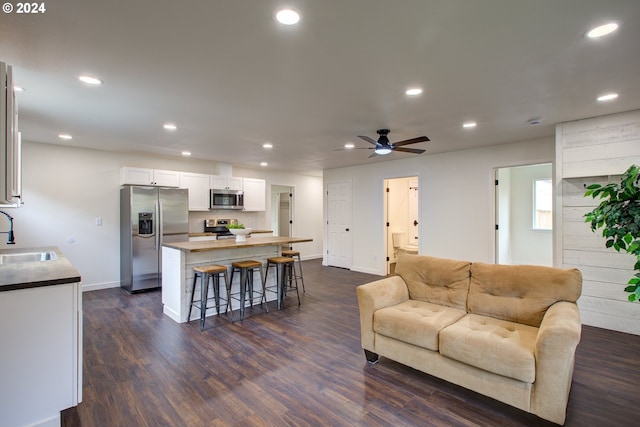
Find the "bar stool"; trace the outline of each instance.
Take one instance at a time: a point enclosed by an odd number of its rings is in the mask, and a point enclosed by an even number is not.
[[[260,272],[260,283],[262,284],[262,288],[261,292],[256,292],[261,295],[260,302],[261,306],[264,299],[266,307],[266,293],[264,288],[263,267],[261,262],[253,260],[246,260],[242,261],[237,261],[232,263],[231,280],[230,278],[232,284],[235,271],[240,271],[240,289],[238,293],[240,297],[236,298],[240,303],[240,320],[244,320],[245,300],[245,296],[248,290],[250,301],[250,305],[253,306],[253,296],[254,292],[253,283],[253,274],[256,269]]]
[[[220,315],[220,277],[222,276],[225,282],[226,296],[225,314],[229,308],[232,321],[234,321],[233,314],[231,310],[230,297],[230,284],[227,273],[227,267],[220,265],[206,265],[202,266],[197,266],[193,268],[194,276],[191,292],[191,301],[188,312],[187,322],[191,322],[191,312],[194,305],[200,310],[200,329],[203,330],[205,325],[206,311],[209,307],[207,303],[211,300],[208,297],[208,291],[210,279],[213,279],[213,287],[215,306],[217,314]],[[194,300],[196,283],[199,277],[201,280],[201,285],[200,300]]]
[[[300,278],[302,283],[303,289],[303,293],[306,292],[303,275],[300,252],[295,250],[284,249],[281,251],[281,255],[285,257],[291,257],[289,258],[297,257],[299,274],[297,274],[296,273],[294,267],[294,273],[296,276],[296,278]]]
[[[294,264],[295,260],[292,258],[280,256],[276,257],[267,258],[267,265],[266,269],[264,287],[266,291],[275,292],[266,287],[266,281],[270,267],[276,267],[276,289],[275,293],[277,294],[277,309],[280,310],[281,308],[282,301],[286,292],[287,282],[291,289],[295,288],[298,300],[298,305],[300,305],[300,299],[298,290],[297,279],[294,270]],[[295,286],[293,286],[294,280],[295,282]]]

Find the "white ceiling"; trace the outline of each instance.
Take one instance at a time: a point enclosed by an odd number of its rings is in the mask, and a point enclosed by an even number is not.
[[[0,15],[0,60],[13,65],[16,82],[27,90],[19,94],[20,126],[25,140],[49,143],[176,156],[188,149],[194,157],[258,168],[259,161],[267,161],[270,168],[309,171],[416,156],[398,152],[370,159],[368,150],[334,151],[353,141],[357,147],[372,147],[356,135],[376,137],[376,129],[389,127],[391,142],[427,134],[433,141],[409,146],[426,149],[428,154],[551,136],[556,123],[640,108],[640,1],[636,0],[248,0],[171,1],[165,0],[123,0],[95,1],[45,0],[46,12],[32,15],[5,14]],[[585,30],[612,19],[622,24],[619,30],[609,37],[594,41],[583,38]],[[284,27],[273,20],[274,11],[284,5],[295,7],[303,16],[296,27]],[[102,79],[105,85],[93,89],[78,82],[77,77],[86,72]],[[594,98],[609,91],[619,92],[618,100],[600,104]],[[423,95],[410,99],[403,92],[410,86],[424,87]],[[180,127],[174,132],[164,131],[162,124],[171,121]],[[477,121],[476,129],[462,129],[462,121]],[[73,134],[70,142],[59,141],[58,133]],[[531,118],[542,118],[542,124],[528,125]],[[261,146],[268,141],[275,147],[267,151]]]

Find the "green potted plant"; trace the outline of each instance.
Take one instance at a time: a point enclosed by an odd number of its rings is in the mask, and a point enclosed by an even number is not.
[[[612,247],[619,252],[623,250],[637,258],[634,266],[635,274],[629,281],[625,291],[630,293],[628,300],[632,302],[640,300],[640,166],[632,165],[623,173],[620,183],[611,183],[606,185],[594,184],[588,186],[584,196],[602,199],[601,203],[590,212],[584,215],[585,222],[589,222],[593,232],[602,227],[602,234],[606,240],[605,244],[607,248]]]
[[[245,228],[244,224],[240,223],[236,223],[238,224],[229,224],[227,227],[231,233],[235,235],[236,237],[236,242],[242,242],[246,241],[246,237],[251,233],[252,229],[250,228]]]

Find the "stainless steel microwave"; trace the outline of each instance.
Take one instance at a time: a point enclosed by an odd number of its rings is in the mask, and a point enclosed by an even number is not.
[[[244,201],[243,191],[239,190],[215,189],[210,189],[210,209],[218,209],[241,210],[243,209]]]

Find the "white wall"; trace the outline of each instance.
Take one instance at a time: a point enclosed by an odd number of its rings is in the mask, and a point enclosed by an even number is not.
[[[353,270],[383,275],[385,271],[384,259],[383,188],[384,179],[397,177],[418,176],[420,192],[420,232],[419,245],[421,254],[474,261],[493,262],[495,217],[494,196],[494,168],[527,164],[552,162],[554,155],[554,138],[545,138],[536,140],[504,144],[476,149],[429,155],[416,156],[408,159],[377,162],[366,165],[324,170],[324,185],[347,180],[352,180],[353,208],[353,223],[351,227],[353,243]]]
[[[213,174],[217,166],[215,162],[83,149],[72,147],[37,143],[25,141],[23,145],[23,183],[24,205],[18,209],[12,209],[17,247],[46,246],[58,246],[80,272],[84,290],[119,286],[119,171],[121,166],[133,166]],[[269,190],[271,182],[294,186],[300,192],[296,205],[296,211],[301,219],[296,230],[297,235],[314,238],[313,242],[298,245],[304,258],[320,257],[322,249],[322,178],[261,170],[236,169],[233,175],[267,179],[267,204],[270,199]],[[249,213],[239,212],[234,215],[252,227],[270,229],[270,205],[265,213]],[[204,218],[220,216],[209,212],[190,213],[190,231],[202,231]],[[102,218],[103,226],[96,226],[96,218]]]
[[[589,325],[640,335],[640,304],[627,302],[628,294],[623,291],[627,282],[634,274],[635,257],[606,247],[600,230],[593,233],[584,221],[584,215],[598,205],[599,199],[584,198],[585,187],[593,183],[620,182],[619,175],[631,165],[640,163],[640,110],[559,124],[556,130],[556,181],[556,264],[565,267],[575,267],[581,270],[583,277],[582,295],[578,302],[583,323]]]

